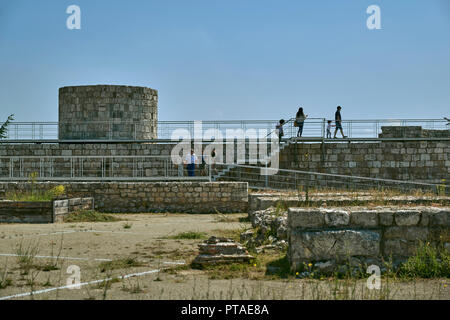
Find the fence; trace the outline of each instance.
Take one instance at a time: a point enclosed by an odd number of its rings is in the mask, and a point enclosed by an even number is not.
[[[207,164],[203,167],[196,166],[196,176],[188,176],[183,165],[177,165],[173,163],[171,158],[166,156],[54,156],[47,156],[37,157],[22,156],[18,157],[0,157],[0,181],[96,181],[142,181],[149,180],[154,181],[177,180],[204,180],[211,181],[211,175],[210,168]]]
[[[216,176],[218,180],[225,181],[237,181],[248,182],[250,188],[280,190],[295,190],[312,188],[321,189],[345,189],[350,190],[373,189],[396,190],[404,192],[410,192],[414,190],[419,190],[433,192],[443,195],[450,193],[450,187],[444,184],[440,185],[426,183],[395,180],[343,175],[322,173],[296,170],[278,169],[274,175],[262,175],[263,170],[269,173],[271,169],[262,167],[243,165],[215,164],[215,169],[220,173]]]
[[[424,129],[441,130],[449,129],[448,121],[441,119],[376,119],[374,120],[346,120],[342,121],[342,125],[345,135],[350,138],[377,138],[381,131],[381,126],[420,126]],[[58,132],[66,129],[71,126],[76,126],[77,124],[67,124],[55,122],[13,122],[9,125],[6,140],[58,140]],[[136,132],[140,132],[140,126],[150,126],[150,119],[148,124],[146,121],[136,122],[117,121],[84,123],[78,125],[85,126],[98,126],[106,134],[96,139],[101,140],[136,140]],[[250,129],[259,130],[273,131],[279,120],[232,120],[228,121],[201,121],[202,134],[209,129],[213,136],[219,134],[226,135],[226,130],[239,129],[246,130]],[[157,135],[158,139],[171,139],[174,131],[178,129],[183,129],[190,133],[191,137],[194,137],[196,124],[196,121],[157,121]],[[327,120],[323,118],[308,118],[305,122],[302,137],[322,138],[326,138],[326,132]],[[298,128],[294,126],[294,119],[287,119],[287,123],[284,127],[285,138],[296,137]],[[129,136],[119,135],[115,128],[119,125],[129,127],[125,132],[129,132]],[[82,140],[87,137],[78,136],[77,139]],[[334,134],[334,128],[332,128],[332,134]]]

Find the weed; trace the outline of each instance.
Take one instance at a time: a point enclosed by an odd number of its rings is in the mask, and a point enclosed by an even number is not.
[[[35,257],[38,253],[39,249],[39,245],[40,244],[31,242],[28,245],[24,245],[22,240],[16,247],[15,251],[17,256],[17,261],[21,269],[27,273],[29,272],[27,271],[33,267],[33,265]]]
[[[450,254],[446,248],[444,248],[442,244],[436,246],[430,245],[429,241],[426,243],[421,242],[418,247],[414,256],[410,257],[400,268],[398,276],[410,278],[418,277],[423,278],[437,278],[441,277],[450,278]]]
[[[198,239],[205,239],[207,236],[207,234],[203,232],[198,232],[190,231],[188,232],[183,232],[173,236],[169,237],[171,239],[187,239],[191,240]]]
[[[122,258],[124,259],[120,259],[104,262],[102,262],[99,266],[100,270],[102,273],[108,271],[118,269],[123,269],[135,267],[139,267],[144,265],[143,263],[136,260],[136,258]]]
[[[111,215],[106,214],[98,212],[94,210],[80,210],[82,211],[77,211],[72,213],[65,217],[64,221],[67,222],[110,222],[119,221],[121,220]]]
[[[132,228],[132,224],[130,223],[125,223],[123,226],[124,229],[131,229]]]

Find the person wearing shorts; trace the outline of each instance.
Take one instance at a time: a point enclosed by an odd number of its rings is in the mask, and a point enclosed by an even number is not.
[[[338,106],[335,115],[335,120],[336,128],[334,134],[334,138],[336,138],[336,135],[338,131],[339,129],[341,133],[343,138],[347,138],[346,137],[344,134],[342,126],[342,119],[340,111],[342,110],[341,106]]]

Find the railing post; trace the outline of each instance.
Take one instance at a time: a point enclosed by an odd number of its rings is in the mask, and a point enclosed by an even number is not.
[[[326,138],[326,121],[325,117],[322,121],[322,137],[323,139]]]
[[[267,162],[266,160],[265,167],[265,186],[267,189],[268,185],[268,175],[267,166]]]

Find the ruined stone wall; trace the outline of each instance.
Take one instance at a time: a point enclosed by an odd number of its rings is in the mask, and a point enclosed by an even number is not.
[[[74,199],[69,199],[49,201],[25,201],[16,201],[0,200],[0,223],[36,223],[34,224],[44,223],[63,222],[66,216],[71,213],[82,209],[85,210],[90,210],[94,208],[94,202],[93,198],[76,198]]]
[[[59,139],[66,140],[77,139],[153,139],[157,138],[158,95],[157,91],[150,88],[108,85],[97,85],[95,86],[86,86],[64,87],[59,89]]]
[[[95,201],[95,209],[104,212],[119,213],[166,212],[197,213],[229,213],[246,212],[248,204],[248,184],[244,182],[154,182],[81,182],[64,183],[52,182],[35,183],[37,190],[47,190],[59,185],[65,186],[67,197],[92,197]],[[27,190],[31,188],[31,183],[11,182],[0,183],[0,188],[4,194]]]
[[[331,267],[343,262],[351,261],[354,265],[361,263],[378,264],[382,256],[387,259],[391,257],[395,260],[403,260],[413,255],[420,241],[438,243],[443,243],[448,249],[450,245],[450,208],[415,207],[405,208],[388,207],[366,208],[356,207],[349,209],[338,209],[290,208],[288,212],[288,232],[289,250],[288,255],[292,266],[298,268],[304,263],[313,263],[319,267]]]
[[[315,143],[300,143],[291,145],[282,151],[280,157],[280,168],[328,173],[399,180],[418,181],[432,183],[441,183],[444,178],[448,184],[450,173],[450,141],[405,141],[400,142],[352,143],[327,143],[323,144]]]

